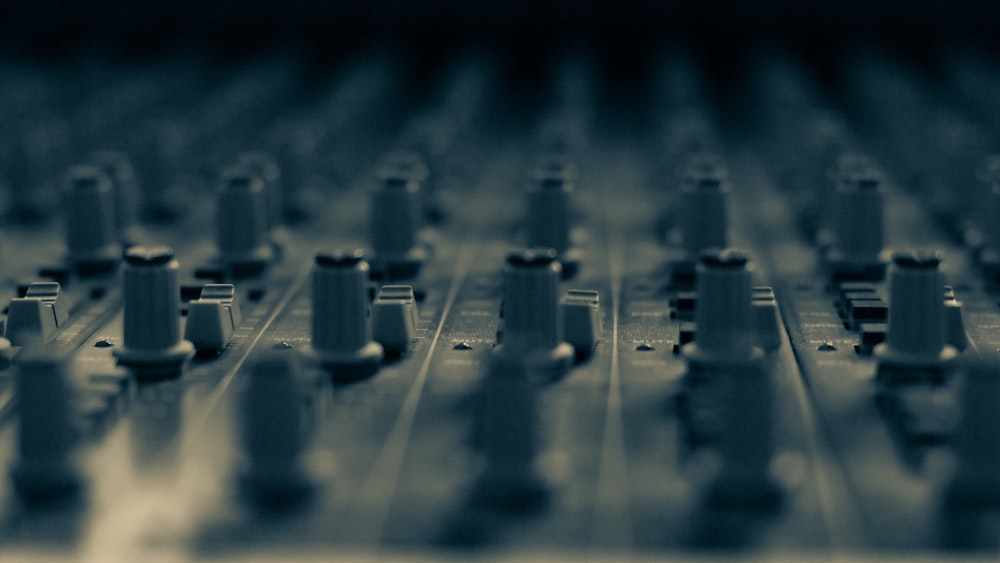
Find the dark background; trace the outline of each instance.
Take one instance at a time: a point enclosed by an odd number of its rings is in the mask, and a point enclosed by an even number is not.
[[[283,44],[306,47],[315,52],[335,54],[358,45],[379,41],[434,50],[475,42],[529,50],[581,40],[611,52],[632,50],[651,44],[678,42],[708,51],[730,49],[767,39],[793,44],[799,49],[819,53],[860,41],[878,41],[917,51],[931,49],[942,43],[970,40],[995,49],[1000,15],[1000,2],[979,0],[846,0],[817,2],[788,0],[745,1],[729,0],[511,0],[504,2],[461,1],[417,2],[405,0],[330,1],[314,0],[183,0],[167,1],[119,0],[87,1],[25,0],[0,7],[0,44],[43,54],[60,55],[84,45],[108,45],[133,54],[184,44],[205,46],[225,52],[240,53]]]

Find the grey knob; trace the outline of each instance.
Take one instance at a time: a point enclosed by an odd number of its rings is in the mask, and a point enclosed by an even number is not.
[[[132,247],[125,255],[126,265],[124,275],[124,307],[123,346],[115,349],[115,353],[120,363],[136,369],[139,376],[157,377],[179,375],[181,369],[194,353],[193,343],[181,338],[180,320],[179,265],[170,247],[154,246],[150,247]]]
[[[394,171],[388,171],[380,180],[379,186],[370,193],[370,219],[371,241],[375,256],[375,261],[382,274],[391,279],[405,278],[415,276],[428,255],[426,249],[420,242],[418,238],[422,215],[421,186],[417,178]]]
[[[113,184],[99,167],[87,165],[70,167],[68,178],[69,185],[66,195],[66,237],[70,260],[81,273],[88,273],[94,271],[105,271],[116,266],[120,260],[121,252],[115,219],[115,210]]]
[[[957,492],[970,502],[987,501],[994,503],[1000,502],[1000,474],[996,471],[1000,464],[1000,410],[996,409],[1000,401],[1000,372],[995,365],[982,362],[971,366],[966,371],[961,394],[961,423],[958,444],[959,464],[954,485],[958,488]]]
[[[759,352],[753,347],[752,286],[751,272],[748,267],[748,258],[744,253],[734,250],[723,250],[703,253],[696,269],[696,277],[698,300],[695,315],[697,326],[696,342],[685,345],[685,355],[711,361],[735,361],[747,359]]]
[[[849,263],[862,264],[877,262],[883,249],[883,197],[878,176],[869,171],[861,171],[841,177],[838,181],[834,199],[832,224],[833,230],[835,259]]]
[[[561,266],[553,249],[527,249],[509,254],[504,268],[503,313],[503,342],[496,352],[521,357],[528,365],[528,369],[546,371],[555,377],[570,365],[574,352],[573,347],[564,341],[559,291],[559,281],[561,274]]]
[[[246,167],[254,176],[260,179],[264,186],[265,202],[267,217],[267,226],[272,229],[277,227],[283,223],[283,217],[284,205],[282,197],[282,171],[274,158],[269,153],[253,151],[240,154],[237,158],[239,164]]]
[[[696,257],[703,251],[710,248],[725,248],[727,244],[727,210],[728,188],[724,183],[724,179],[718,172],[704,171],[689,176],[686,180],[682,193],[681,206],[683,210],[680,221],[684,250],[692,257]]]
[[[942,525],[944,547],[966,549],[991,549],[995,547],[996,534],[989,525],[1000,504],[1000,474],[997,470],[1000,465],[1000,410],[996,409],[1000,401],[1000,372],[995,354],[989,357],[971,362],[964,371],[964,378],[960,379],[958,411],[961,420],[955,434],[955,447],[956,463],[950,480],[943,488],[939,515]]]
[[[316,255],[313,273],[312,300],[312,345],[313,353],[324,367],[333,370],[335,376],[349,377],[370,375],[376,371],[383,357],[383,347],[372,339],[371,313],[368,293],[369,265],[360,249],[323,252]]]
[[[216,225],[217,229],[217,243],[221,261],[235,268],[259,267],[268,263],[274,257],[270,239],[269,221],[266,208],[267,200],[263,181],[249,170],[243,167],[235,167],[223,171],[217,203]]]
[[[135,171],[131,161],[126,154],[116,151],[98,151],[91,155],[90,161],[102,169],[113,185],[114,201],[114,214],[117,228],[120,238],[126,229],[135,222],[139,195]]]
[[[984,226],[984,241],[985,247],[996,252],[1000,253],[1000,215],[1000,183],[995,182],[986,190],[985,197],[985,202],[983,214],[985,215]]]
[[[538,450],[538,425],[537,384],[530,375],[522,359],[512,356],[496,355],[491,358],[483,392],[483,408],[478,443],[484,462],[484,471],[479,481],[476,493],[478,500],[487,504],[528,508],[544,498],[548,488],[536,470],[535,463]]]
[[[70,417],[70,401],[63,360],[50,354],[42,348],[27,347],[19,357],[16,378],[16,391],[18,399],[18,457],[12,469],[12,478],[20,495],[30,501],[41,501],[64,497],[76,493],[82,485],[80,476],[71,456],[76,436]]]
[[[945,356],[953,356],[956,352],[954,348],[945,344],[944,280],[939,268],[940,258],[934,252],[906,252],[894,254],[890,273],[890,284],[888,326],[885,344],[881,348],[881,353],[915,361],[938,362]]]
[[[294,355],[284,352],[271,352],[256,359],[249,370],[238,413],[240,436],[247,463],[241,477],[244,491],[252,501],[271,504],[295,501],[312,489],[312,484],[300,461],[306,445],[306,433],[303,427],[297,388],[297,366]]]
[[[526,198],[528,214],[527,233],[529,247],[555,249],[562,267],[562,278],[574,277],[579,269],[580,251],[572,248],[572,214],[571,201],[574,190],[573,173],[570,163],[565,163],[565,170],[548,170],[540,169],[526,191]]]
[[[759,507],[773,506],[781,497],[781,489],[770,476],[769,470],[774,451],[772,422],[773,412],[772,385],[768,373],[760,362],[753,362],[738,372],[731,372],[722,382],[724,396],[723,413],[724,422],[720,445],[721,469],[709,487],[707,502],[716,506]]]
[[[995,285],[1000,281],[1000,183],[996,177],[991,184],[984,189],[982,204],[980,227],[982,233],[983,245],[978,257],[979,263],[990,282]],[[998,158],[998,166],[1000,166],[1000,158]]]
[[[570,247],[570,199],[574,189],[572,179],[558,174],[549,173],[536,178],[526,190],[526,196],[528,215],[528,247],[551,248],[562,254]]]

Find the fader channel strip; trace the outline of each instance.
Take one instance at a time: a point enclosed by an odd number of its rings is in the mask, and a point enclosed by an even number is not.
[[[470,53],[415,73],[399,54],[371,51],[319,71],[286,53],[225,67],[184,54],[135,65],[85,59],[60,66],[7,60],[0,70],[5,199],[1,277],[6,298],[0,391],[0,558],[11,561],[576,559],[765,558],[995,557],[1000,530],[1000,257],[1000,204],[995,137],[1000,66],[986,55],[957,51],[930,69],[881,51],[858,51],[822,75],[787,53],[760,50],[720,89],[693,57],[671,52],[651,57],[625,89],[598,57],[583,50],[550,57],[534,82],[498,53]]]

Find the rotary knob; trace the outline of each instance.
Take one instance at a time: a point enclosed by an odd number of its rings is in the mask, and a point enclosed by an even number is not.
[[[551,248],[555,250],[562,267],[562,276],[566,278],[572,277],[576,273],[579,263],[578,253],[571,249],[571,200],[574,190],[572,175],[551,171],[541,171],[525,191],[528,212],[527,231],[528,246],[535,248]]]
[[[547,495],[547,486],[536,470],[536,457],[539,449],[537,387],[521,358],[504,355],[496,355],[491,358],[483,392],[483,410],[480,422],[478,446],[484,461],[484,469],[476,490],[476,499],[484,504],[524,510],[536,507]]]
[[[561,276],[561,265],[556,258],[558,253],[552,249],[529,249],[511,253],[507,258],[503,276],[503,329],[502,344],[495,352],[522,358],[530,370],[538,370],[554,377],[561,375],[572,362],[575,349],[563,339],[562,313],[559,297],[559,280]]]
[[[282,196],[282,178],[281,169],[274,158],[269,153],[252,151],[239,154],[237,158],[238,163],[263,182],[265,204],[268,228],[272,229],[276,228],[283,223],[283,214],[284,206]]]
[[[77,493],[82,486],[79,472],[72,458],[72,450],[76,438],[70,417],[70,404],[63,359],[58,357],[41,348],[27,347],[19,357],[16,378],[16,390],[19,403],[18,414],[18,457],[10,473],[18,492],[25,500],[42,502],[70,496]]]
[[[303,427],[297,390],[297,366],[294,356],[284,352],[272,352],[256,359],[251,366],[238,413],[241,440],[246,459],[246,465],[241,476],[241,484],[245,493],[250,500],[266,505],[278,505],[296,501],[314,488],[301,461],[306,444],[306,433]]]
[[[895,253],[889,275],[890,283],[888,324],[885,342],[875,347],[874,352],[879,361],[878,374],[880,381],[890,382],[922,377],[931,373],[939,375],[949,368],[957,357],[958,351],[954,346],[946,344],[945,328],[944,281],[939,268],[940,258],[935,252],[916,251]]]
[[[93,153],[90,158],[91,162],[101,168],[113,185],[114,203],[114,215],[119,237],[124,236],[125,232],[135,221],[137,210],[138,188],[135,170],[127,155],[121,152],[107,150]]]
[[[683,181],[679,204],[680,211],[676,219],[680,241],[681,256],[672,265],[672,284],[678,287],[689,288],[694,284],[698,258],[703,251],[728,247],[728,207],[729,188],[726,171],[720,159],[712,153],[691,156],[683,176]]]
[[[764,508],[773,507],[780,499],[783,493],[781,486],[771,477],[770,468],[774,452],[773,431],[773,390],[769,374],[761,362],[750,362],[745,369],[731,373],[721,381],[723,402],[722,407],[723,423],[719,447],[721,467],[707,490],[706,501],[710,506],[724,508]]]
[[[697,327],[696,341],[684,345],[683,352],[693,366],[723,365],[751,360],[760,356],[761,352],[754,344],[752,305],[752,278],[747,255],[740,251],[728,249],[703,253],[696,270],[698,300],[695,315]]]
[[[114,351],[121,364],[133,368],[139,377],[169,377],[179,375],[187,361],[194,355],[193,343],[181,338],[180,320],[179,265],[171,248],[160,246],[147,247],[132,247],[125,255],[123,346]]]
[[[370,207],[370,219],[372,247],[375,254],[375,264],[380,274],[389,279],[409,278],[415,276],[423,263],[427,258],[427,249],[418,239],[422,209],[420,183],[417,178],[394,171],[388,171],[383,175],[379,186],[371,192]]]
[[[115,220],[115,203],[112,183],[99,167],[87,165],[70,167],[68,176],[69,186],[66,195],[66,237],[70,261],[80,274],[101,273],[114,269],[120,261],[121,247],[118,241],[117,226]]]
[[[987,362],[972,363],[966,371],[960,397],[961,403],[961,421],[957,450],[959,462],[949,490],[949,501],[964,507],[987,507],[1000,505],[1000,481],[996,469],[1000,464],[1000,412],[995,408],[1000,401],[1000,375],[995,365]]]
[[[826,259],[835,280],[881,280],[885,273],[885,264],[881,256],[883,250],[884,212],[883,195],[878,174],[865,157],[843,157],[840,166],[841,172],[837,178],[833,204],[833,216],[831,225],[832,245],[827,254]]]
[[[725,248],[727,244],[727,209],[728,189],[721,174],[711,171],[703,171],[687,177],[682,193],[681,205],[684,210],[681,220],[681,227],[684,249],[691,257],[697,257],[703,251],[710,248]]]
[[[323,252],[316,255],[312,284],[312,353],[322,366],[332,371],[335,378],[350,379],[372,375],[378,368],[384,355],[383,347],[372,339],[371,313],[368,295],[369,264],[364,259],[364,254],[360,249]]]
[[[217,203],[216,225],[217,229],[217,243],[221,261],[229,267],[237,274],[249,274],[259,271],[273,259],[274,253],[271,243],[264,182],[245,167],[233,167],[223,172]]]

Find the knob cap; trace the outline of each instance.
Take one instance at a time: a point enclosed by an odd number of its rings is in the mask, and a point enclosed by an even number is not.
[[[426,248],[418,241],[418,235],[422,210],[420,181],[416,178],[390,170],[381,178],[380,185],[371,192],[370,204],[371,238],[377,267],[383,275],[391,279],[414,277],[418,272],[420,267],[427,257]]]
[[[217,242],[221,260],[230,266],[241,270],[247,268],[255,269],[266,265],[273,257],[273,250],[270,240],[264,183],[248,169],[241,167],[235,167],[223,171],[220,190],[218,197],[216,222],[217,230]]]
[[[115,218],[113,185],[100,168],[88,165],[70,167],[68,178],[68,190],[66,194],[67,225],[66,236],[70,262],[82,273],[97,273],[112,269],[118,264],[121,254],[121,248],[118,239]]]
[[[171,248],[162,246],[132,247],[125,255],[126,265],[124,275],[124,311],[123,346],[114,350],[121,364],[134,368],[140,377],[162,377],[179,375],[183,365],[194,355],[194,348],[191,342],[181,338],[180,322],[179,265]]]
[[[522,358],[527,364],[529,370],[540,370],[558,377],[570,364],[575,351],[563,338],[562,313],[559,300],[559,281],[561,274],[561,266],[553,249],[528,249],[508,254],[504,270],[503,311],[503,342],[496,352]]]
[[[297,388],[298,367],[294,356],[286,352],[271,352],[256,359],[250,368],[238,413],[238,420],[241,441],[247,462],[240,479],[244,492],[250,500],[268,505],[295,502],[314,487],[300,461],[306,445],[306,433],[303,427]]]
[[[334,376],[348,379],[372,374],[376,371],[383,357],[383,347],[372,339],[371,315],[368,294],[369,264],[364,259],[364,253],[359,249],[322,252],[316,255],[313,273],[312,300],[312,349],[320,364],[334,372]]]
[[[70,404],[63,359],[39,348],[29,347],[20,355],[16,377],[16,392],[19,400],[18,449],[18,458],[12,469],[12,478],[20,495],[28,501],[43,501],[66,497],[77,493],[82,485],[80,476],[71,456],[76,437],[70,418]]]

